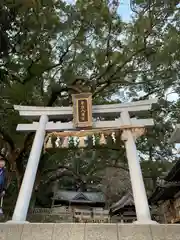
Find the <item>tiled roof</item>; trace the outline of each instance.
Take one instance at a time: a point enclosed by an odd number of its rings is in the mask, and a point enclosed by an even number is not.
[[[180,160],[178,160],[174,165],[165,178],[166,181],[177,182],[175,181],[180,181]]]
[[[173,198],[176,193],[180,191],[180,187],[178,186],[170,186],[168,187],[156,187],[155,191],[152,194],[148,200],[150,205],[155,204],[156,204],[160,201],[165,201]]]
[[[160,201],[164,201],[173,198],[176,193],[180,191],[179,185],[180,181],[180,160],[178,160],[174,165],[171,170],[170,170],[165,178],[164,177],[165,182],[166,183],[161,186],[157,186],[153,193],[152,194],[149,199],[149,203],[152,204],[156,204]]]
[[[124,196],[117,202],[110,207],[110,208],[113,212],[119,209],[121,209],[125,207],[126,206],[134,206],[134,202],[133,197],[131,193],[129,193]]]
[[[78,201],[78,199],[85,201],[96,202],[105,202],[105,197],[103,193],[101,192],[84,192],[68,191],[61,190],[56,192],[53,198],[57,200],[72,201]]]

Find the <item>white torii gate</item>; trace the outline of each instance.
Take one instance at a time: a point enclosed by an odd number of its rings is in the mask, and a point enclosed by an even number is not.
[[[156,98],[151,100],[139,101],[130,103],[103,105],[96,105],[92,106],[92,115],[98,117],[96,116],[110,115],[116,117],[117,119],[113,121],[93,121],[93,129],[100,128],[122,129],[122,139],[125,143],[127,157],[134,199],[137,218],[137,223],[144,224],[151,224],[156,222],[151,220],[150,212],[141,169],[138,155],[135,143],[136,138],[142,135],[145,128],[153,125],[153,119],[138,119],[130,117],[129,113],[137,113],[143,111],[147,111],[151,109],[152,104],[157,102]],[[18,223],[26,222],[26,219],[30,201],[36,176],[41,153],[43,146],[46,132],[51,131],[75,130],[72,122],[63,123],[59,122],[52,122],[52,120],[59,120],[70,117],[72,118],[73,112],[72,107],[43,107],[23,106],[15,105],[14,109],[18,111],[20,115],[29,119],[39,121],[28,124],[18,124],[17,129],[19,131],[34,131],[36,132],[29,158],[20,190],[11,222]]]

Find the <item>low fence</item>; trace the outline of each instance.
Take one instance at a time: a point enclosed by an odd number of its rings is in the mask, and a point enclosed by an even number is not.
[[[30,222],[107,222],[105,223],[110,222],[109,211],[107,210],[97,210],[97,209],[93,211],[82,209],[78,209],[74,208],[74,209],[62,207],[55,207],[53,208],[35,208],[29,211],[28,218]]]

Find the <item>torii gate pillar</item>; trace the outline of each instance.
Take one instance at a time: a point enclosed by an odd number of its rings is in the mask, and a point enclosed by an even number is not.
[[[148,224],[157,223],[153,221],[152,222],[151,218],[148,202],[145,188],[139,159],[135,142],[135,139],[139,136],[143,134],[143,128],[139,128],[136,133],[136,129],[127,129],[123,130],[122,137],[122,139],[125,143],[126,152],[128,163],[130,175],[132,189],[136,212],[137,220],[138,221],[134,223]],[[121,114],[121,118],[124,123],[129,124],[130,124],[130,120],[129,113],[127,112],[122,112]]]
[[[32,147],[28,161],[25,172],[16,204],[12,219],[12,222],[25,222],[28,210],[31,197],[35,180],[38,167],[41,153],[44,142],[45,135],[46,131],[46,125],[48,121],[48,116],[43,114],[40,118],[38,128],[36,132]]]

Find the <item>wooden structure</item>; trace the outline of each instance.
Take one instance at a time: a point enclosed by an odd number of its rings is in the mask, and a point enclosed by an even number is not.
[[[56,132],[56,137],[63,137],[63,142],[59,147],[68,147],[68,136],[74,136],[79,137],[79,147],[84,146],[84,140],[82,137],[92,135],[96,133],[101,134],[102,139],[104,139],[104,133],[107,132],[111,134],[119,132],[118,137],[124,142],[127,156],[131,181],[138,223],[145,223],[149,224],[154,223],[151,219],[149,207],[141,170],[140,166],[138,153],[136,147],[135,140],[145,132],[145,128],[153,125],[153,119],[138,119],[138,112],[151,110],[152,104],[158,101],[155,99],[120,104],[98,105],[92,106],[91,103],[90,95],[86,94],[83,97],[79,95],[74,98],[78,99],[75,104],[81,104],[83,101],[83,109],[76,106],[70,107],[44,107],[22,106],[14,106],[15,110],[19,111],[19,114],[29,120],[35,120],[36,122],[24,124],[18,124],[17,129],[19,131],[36,132],[29,158],[19,194],[16,204],[12,219],[13,222],[25,222],[33,189],[40,157],[44,144],[47,132]],[[111,120],[106,121],[106,116],[110,117]],[[132,114],[137,116],[136,118],[131,118]],[[92,129],[86,129],[90,127],[92,123]],[[82,116],[78,115],[80,110]],[[99,144],[104,144],[102,140]],[[91,107],[92,109],[92,116],[91,113]],[[91,123],[91,117],[93,120]]]
[[[178,160],[162,182],[155,190],[149,200],[150,204],[154,205],[158,205],[160,210],[164,216],[162,222],[165,223],[180,223],[180,160]],[[169,141],[169,143],[180,143],[180,124],[177,124],[173,132]]]
[[[73,119],[74,127],[83,128],[92,127],[92,94],[90,93],[82,93],[78,94],[74,94],[72,95],[73,105],[73,114],[74,118]]]
[[[54,207],[58,205],[69,206],[73,206],[85,208],[95,208],[99,207],[100,208],[104,208],[105,206],[105,197],[103,193],[101,192],[82,192],[70,191],[60,190],[56,192],[55,191],[53,198],[52,207]]]
[[[52,209],[55,209],[59,211],[60,209],[65,211],[72,216],[73,221],[76,222],[109,222],[109,218],[108,211],[104,210],[105,204],[105,197],[103,193],[101,192],[84,192],[68,191],[60,190],[56,192],[55,192],[52,200]]]
[[[158,205],[160,210],[162,213],[164,217],[162,221],[164,223],[180,223],[180,160],[176,162],[176,163],[165,178],[164,181],[160,182],[159,186],[157,187],[149,199],[149,203],[152,205]]]
[[[133,197],[131,193],[129,193],[124,196],[117,202],[110,207],[110,211],[109,212],[111,220],[111,222],[112,222],[131,223],[135,221],[136,221],[136,215],[134,202]]]

